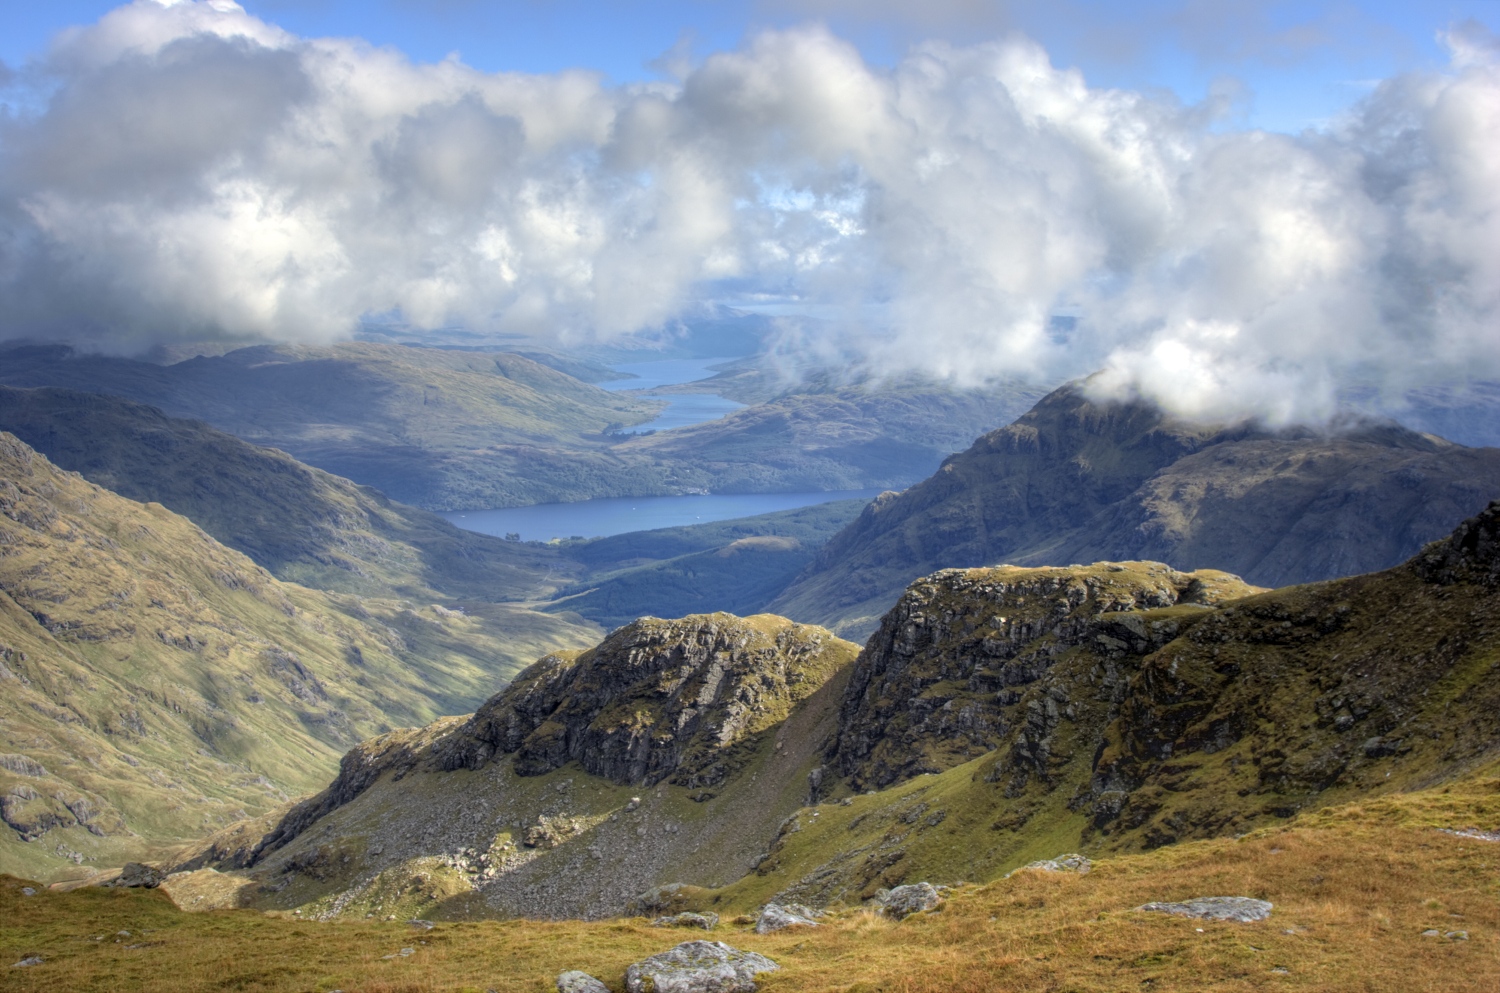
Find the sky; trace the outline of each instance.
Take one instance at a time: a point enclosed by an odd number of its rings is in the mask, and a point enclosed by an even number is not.
[[[596,71],[617,83],[664,78],[671,56],[732,49],[759,31],[820,20],[856,43],[867,60],[891,66],[912,43],[934,37],[968,43],[1017,29],[1040,41],[1060,65],[1080,67],[1093,85],[1170,90],[1189,103],[1202,100],[1216,83],[1232,79],[1245,88],[1237,123],[1293,132],[1332,119],[1376,81],[1403,71],[1438,68],[1448,61],[1440,33],[1469,19],[1500,31],[1500,0],[1367,0],[1361,3],[1301,2],[1096,2],[998,3],[981,0],[813,0],[631,0],[267,0],[243,4],[248,12],[304,37],[359,37],[377,46],[392,46],[418,62],[437,62],[454,55],[483,72],[551,73],[578,68]],[[94,22],[118,4],[107,0],[0,0],[0,60],[15,69],[43,54],[60,30]]]
[[[1419,386],[1500,375],[1500,0],[1338,3],[831,0],[593,1],[136,0],[130,3],[0,1],[0,338],[62,339],[118,352],[189,339],[336,341],[373,316],[397,314],[417,327],[463,326],[530,335],[561,348],[583,348],[684,319],[712,301],[826,319],[784,322],[774,346],[787,361],[889,375],[918,371],[968,384],[1018,376],[1046,382],[1099,370],[1098,390],[1148,395],[1189,415],[1307,422],[1331,417],[1339,390],[1358,380],[1389,396]]]

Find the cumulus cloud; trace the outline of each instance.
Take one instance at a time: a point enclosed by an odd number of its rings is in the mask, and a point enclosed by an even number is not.
[[[295,38],[224,0],[139,0],[59,39],[37,75],[9,81],[15,109],[0,124],[0,335],[89,339],[120,350],[174,338],[329,340],[350,333],[364,315],[398,312],[413,323],[521,331],[567,343],[601,340],[661,323],[730,286],[814,303],[843,318],[789,328],[781,349],[882,373],[926,372],[969,384],[1012,375],[1052,381],[1102,368],[1098,390],[1152,396],[1187,414],[1291,421],[1327,417],[1340,387],[1359,380],[1390,389],[1500,372],[1500,68],[1493,39],[1471,26],[1454,30],[1449,71],[1386,80],[1336,128],[1295,136],[1216,129],[1214,107],[1092,86],[1019,34],[984,44],[921,43],[891,69],[871,67],[853,46],[819,27],[760,34],[737,51],[712,54],[673,83],[609,87],[595,74],[485,74],[452,60],[426,66],[353,40]]]

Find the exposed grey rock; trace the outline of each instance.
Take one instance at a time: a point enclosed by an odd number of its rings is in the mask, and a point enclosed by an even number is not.
[[[1437,929],[1427,929],[1422,932],[1420,936],[1427,937],[1441,937],[1441,931]]]
[[[122,869],[119,876],[103,884],[104,886],[131,888],[154,888],[160,885],[165,877],[158,869],[138,862],[128,862]]]
[[[818,923],[814,920],[815,912],[804,906],[797,904],[782,905],[771,903],[763,908],[755,926],[756,933],[765,934],[796,926],[817,927]]]
[[[1200,919],[1245,922],[1259,921],[1268,918],[1274,905],[1270,902],[1246,897],[1200,897],[1178,903],[1168,902],[1150,902],[1137,909]]]
[[[949,887],[937,886],[927,882],[918,882],[876,892],[876,900],[882,913],[900,920],[914,913],[931,910],[940,904]]]
[[[808,678],[822,657],[837,644],[827,630],[786,622],[772,633],[729,614],[718,613],[671,620],[644,617],[613,632],[599,645],[573,659],[549,655],[518,674],[506,690],[487,701],[445,745],[442,767],[478,769],[500,755],[514,754],[513,769],[522,776],[542,775],[575,760],[588,772],[620,784],[652,786],[665,780],[693,789],[716,786],[729,774],[725,751],[748,735],[767,712],[783,711],[816,687]],[[600,718],[623,701],[649,699],[661,712],[644,725],[622,725]]]
[[[22,887],[22,892],[23,896],[28,897],[34,896],[37,891],[33,887]]]
[[[11,968],[26,967],[43,964],[44,960],[41,956],[28,956],[12,964]]]
[[[675,915],[660,917],[652,921],[652,927],[697,927],[706,930],[711,930],[719,924],[719,915],[709,912],[702,913],[684,912]]]
[[[1460,930],[1456,931],[1451,931],[1444,934],[1444,937],[1451,940],[1468,940],[1469,936],[1467,930]]]
[[[410,925],[426,930],[432,930],[436,925],[431,921],[420,919],[412,919],[405,922]]]
[[[629,966],[626,972],[626,987],[629,993],[753,993],[757,988],[754,978],[759,974],[778,970],[779,966],[770,959],[756,953],[741,951],[723,943],[699,940],[685,943]]]
[[[1089,872],[1092,866],[1091,860],[1081,854],[1069,853],[1051,859],[1034,861],[1014,871],[1031,870],[1054,872],[1074,872],[1081,875]]]
[[[601,981],[589,974],[575,969],[561,973],[556,980],[557,993],[609,993],[608,987]]]
[[[644,916],[661,913],[672,909],[686,887],[681,883],[669,883],[655,887],[640,894],[627,902],[625,912],[627,916]]]
[[[1500,831],[1486,831],[1475,829],[1439,829],[1444,833],[1470,839],[1495,842],[1500,841]]]

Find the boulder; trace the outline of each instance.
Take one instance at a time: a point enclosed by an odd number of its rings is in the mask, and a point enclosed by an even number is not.
[[[609,993],[608,987],[602,982],[591,975],[581,971],[572,970],[561,973],[556,980],[557,993]]]
[[[1092,864],[1091,860],[1081,854],[1069,853],[1050,859],[1034,861],[1014,871],[1031,870],[1053,872],[1073,872],[1084,875],[1090,871]]]
[[[651,922],[652,927],[697,927],[706,930],[712,930],[719,924],[719,916],[711,912],[700,913],[684,912],[675,915],[659,917]]]
[[[796,904],[781,905],[773,903],[767,905],[762,909],[755,926],[756,933],[765,934],[796,926],[805,926],[814,927],[819,926],[815,919],[816,912],[804,906]]]
[[[757,953],[741,951],[723,943],[699,940],[685,943],[629,966],[626,973],[626,987],[629,993],[753,993],[757,989],[755,978],[758,974],[779,970],[779,965]]]
[[[654,887],[632,898],[626,903],[625,912],[627,916],[661,916],[685,912],[688,902],[705,892],[699,888],[680,883],[669,883]]]
[[[154,888],[160,885],[165,877],[159,870],[151,866],[136,862],[130,862],[125,864],[118,876],[101,885],[114,887],[135,888]]]
[[[1270,916],[1273,904],[1267,901],[1244,897],[1200,897],[1181,902],[1152,902],[1137,908],[1143,911],[1158,912],[1197,919],[1248,922],[1263,920]]]
[[[927,881],[913,884],[902,885],[889,890],[879,890],[875,898],[881,912],[886,915],[898,919],[902,919],[911,914],[931,910],[940,904],[948,888],[944,886],[935,886]]]

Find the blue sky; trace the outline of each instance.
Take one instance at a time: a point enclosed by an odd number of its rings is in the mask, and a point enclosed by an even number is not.
[[[913,41],[929,36],[969,42],[1015,28],[1042,42],[1058,65],[1082,68],[1091,85],[1171,90],[1187,103],[1201,100],[1214,84],[1234,79],[1238,94],[1233,125],[1292,131],[1316,125],[1337,114],[1366,91],[1371,82],[1406,70],[1439,68],[1447,58],[1438,33],[1468,19],[1500,31],[1500,0],[1459,0],[1272,3],[1164,0],[989,3],[984,0],[636,0],[375,0],[245,0],[247,11],[302,36],[354,36],[399,49],[418,62],[432,62],[454,53],[480,70],[548,73],[567,68],[591,68],[618,82],[657,78],[662,54],[680,45],[698,56],[736,46],[759,29],[820,20],[858,43],[867,60],[891,64]],[[116,5],[106,0],[0,0],[0,59],[14,69],[44,49],[53,35],[66,26],[91,22]]]

